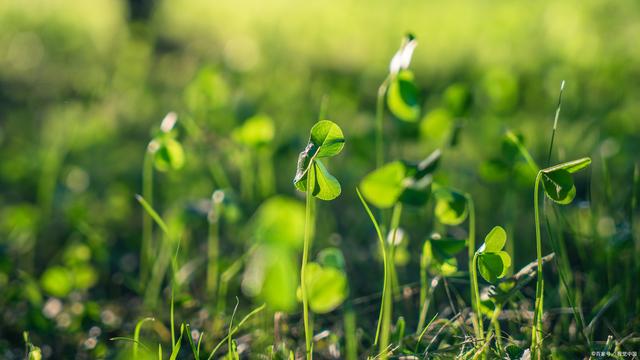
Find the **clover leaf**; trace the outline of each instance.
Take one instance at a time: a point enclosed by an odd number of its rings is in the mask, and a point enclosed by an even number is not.
[[[312,195],[322,200],[331,200],[339,196],[341,192],[341,186],[337,179],[331,175],[324,165],[319,159],[332,157],[340,153],[344,146],[345,140],[343,133],[338,125],[328,120],[322,120],[315,124],[311,129],[309,141],[304,151],[299,154],[296,172],[293,182],[296,188],[301,191],[307,191],[307,177],[311,175],[310,182],[312,184],[311,193]]]
[[[568,204],[572,202],[576,194],[576,190],[573,179],[572,174],[586,167],[591,163],[591,159],[587,157],[560,164],[541,170],[541,178],[545,194],[553,201],[559,204]]]
[[[485,242],[476,253],[477,259],[477,265],[481,275],[487,282],[495,283],[498,279],[503,277],[507,274],[508,270],[511,265],[511,259],[507,252],[501,251],[506,243],[507,234],[501,226],[495,226],[485,238]]]

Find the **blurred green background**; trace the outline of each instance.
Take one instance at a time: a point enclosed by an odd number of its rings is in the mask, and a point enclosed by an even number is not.
[[[420,160],[437,147],[446,147],[438,180],[474,195],[480,235],[495,225],[509,226],[517,269],[535,258],[531,179],[525,173],[515,185],[487,176],[487,160],[499,157],[504,129],[516,130],[539,163],[545,164],[560,82],[566,80],[563,108],[555,144],[555,162],[590,155],[594,160],[591,170],[577,176],[578,201],[562,210],[570,220],[568,252],[584,309],[592,309],[617,286],[624,273],[631,271],[630,284],[638,284],[634,250],[631,204],[633,168],[640,159],[640,3],[631,0],[495,1],[456,0],[447,2],[330,0],[326,1],[248,0],[226,1],[5,0],[0,2],[0,358],[18,358],[23,345],[21,331],[28,330],[50,358],[100,358],[112,356],[117,345],[107,338],[128,333],[141,315],[160,315],[168,302],[164,291],[153,306],[143,306],[137,281],[142,212],[133,195],[142,191],[142,167],[145,148],[167,112],[177,112],[176,135],[184,147],[184,168],[156,173],[154,207],[182,232],[180,263],[189,265],[178,301],[181,319],[200,319],[203,328],[209,319],[203,291],[209,200],[215,189],[224,189],[231,200],[221,225],[221,272],[256,244],[262,246],[230,281],[228,314],[237,294],[244,308],[265,299],[290,312],[295,325],[297,307],[295,298],[303,222],[290,220],[302,212],[302,196],[291,186],[297,158],[325,99],[328,118],[342,126],[347,140],[344,153],[331,161],[331,171],[342,181],[343,195],[334,202],[320,204],[314,252],[330,244],[345,252],[352,299],[380,292],[381,271],[374,234],[353,190],[363,176],[374,168],[374,113],[377,88],[387,74],[389,61],[407,30],[414,33],[419,42],[412,63],[423,106],[420,122],[405,123],[386,116],[387,159]],[[419,248],[434,226],[430,209],[411,209],[402,223],[409,235],[406,264],[398,271],[402,284],[418,281]],[[623,293],[609,324],[620,332],[638,329],[638,308],[631,294]],[[257,139],[242,135],[242,126],[257,115],[268,117]],[[360,308],[359,327],[375,323],[375,306]],[[289,227],[290,245],[277,244],[283,228]],[[559,306],[560,296],[549,290],[548,307]],[[281,222],[274,235],[260,227]],[[280,197],[265,206],[260,205],[277,193]],[[287,289],[265,285],[271,280]],[[263,258],[279,259],[265,266]],[[450,231],[464,235],[464,227]]]

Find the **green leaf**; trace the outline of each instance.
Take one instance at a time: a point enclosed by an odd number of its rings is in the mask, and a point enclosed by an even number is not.
[[[420,180],[426,176],[432,174],[437,168],[439,164],[441,157],[442,153],[440,149],[436,149],[427,157],[423,160],[416,164],[405,162],[408,174],[412,178],[416,180]]]
[[[411,122],[415,122],[418,118],[420,114],[420,107],[418,103],[418,91],[414,81],[414,76],[412,72],[408,70],[401,70],[398,74],[393,77],[389,86],[386,98],[388,107],[392,114],[401,120]]]
[[[340,185],[335,178],[326,171],[323,164],[318,160],[319,158],[330,157],[339,154],[344,146],[345,140],[341,129],[334,123],[328,120],[321,120],[312,127],[309,141],[304,151],[299,154],[295,176],[293,181],[295,186],[301,191],[306,191],[306,181],[307,173],[312,169],[321,174],[316,176],[316,181],[328,181],[330,187],[325,186],[321,191],[330,191],[319,196],[315,194],[313,195],[324,200],[330,200],[336,197],[340,194]],[[311,162],[318,166],[310,166]],[[320,192],[320,189],[313,190]],[[338,193],[335,194],[336,188]]]
[[[51,295],[59,297],[64,297],[70,293],[73,289],[74,283],[73,275],[67,268],[60,266],[51,266],[42,275],[40,281],[43,290]]]
[[[465,248],[465,240],[449,239],[440,239],[438,234],[436,234],[424,242],[421,263],[426,267],[430,267],[434,272],[444,276],[448,276],[453,274],[458,270],[455,255],[460,251]]]
[[[366,200],[379,208],[388,208],[394,205],[398,200],[404,189],[403,183],[406,173],[406,166],[401,161],[395,161],[390,163],[386,164],[370,173],[362,180],[359,187]]]
[[[323,249],[317,256],[319,262],[322,266],[335,268],[341,271],[345,271],[345,260],[343,255],[339,248],[331,247]]]
[[[275,196],[270,198],[261,204],[253,218],[252,225],[253,235],[257,243],[268,243],[292,249],[302,249],[305,223],[305,206],[298,201],[282,196]]]
[[[340,127],[332,121],[327,120],[323,120],[316,123],[311,130],[310,142],[317,148],[316,158],[331,157],[340,153],[344,146],[345,140],[343,133]]]
[[[313,196],[314,196],[322,200],[332,200],[338,197],[341,193],[341,186],[338,180],[332,175],[328,171],[324,165],[319,159],[314,162],[314,170],[315,184],[312,192]]]
[[[542,170],[543,173],[550,173],[560,169],[565,170],[571,174],[589,166],[591,162],[591,158],[587,157],[579,159],[559,164]]]
[[[503,269],[502,273],[497,278],[501,278],[505,276],[508,272],[508,270],[511,266],[511,258],[507,252],[503,251],[500,251],[496,253],[501,258],[503,265]]]
[[[428,241],[431,243],[432,249],[436,256],[442,259],[450,258],[454,256],[461,251],[466,247],[466,241],[462,239],[445,238],[443,239],[433,239],[433,238]]]
[[[462,194],[454,190],[442,187],[438,187],[434,192],[436,200],[435,214],[440,222],[447,225],[457,225],[463,222],[466,218],[468,214],[468,210],[466,197]]]
[[[454,124],[454,119],[447,109],[441,108],[436,108],[427,113],[421,121],[419,129],[421,137],[430,143],[434,143],[438,146],[442,145],[450,139],[453,132]]]
[[[442,261],[435,264],[435,268],[436,272],[443,276],[448,276],[452,275],[456,273],[458,269],[457,266],[457,259],[454,257],[450,258],[448,258]]]
[[[497,252],[501,251],[506,243],[507,236],[505,230],[500,226],[495,226],[487,235],[485,238],[484,247],[484,252],[491,253]]]
[[[576,194],[576,189],[571,174],[566,170],[562,168],[558,168],[550,172],[544,171],[542,173],[542,181],[545,193],[553,201],[560,204],[569,204],[574,198]]]
[[[275,129],[273,121],[270,117],[263,115],[256,115],[246,120],[240,127],[235,129],[232,134],[233,139],[238,142],[248,146],[257,147],[263,146],[270,143],[273,139],[275,134]]]
[[[482,277],[487,281],[492,283],[496,282],[498,278],[502,277],[505,271],[503,260],[501,256],[495,253],[480,253],[478,256],[478,268]]]
[[[404,185],[404,190],[398,200],[404,204],[416,206],[421,206],[426,204],[429,198],[433,181],[430,176],[427,176],[417,181],[412,178],[407,178],[403,181]]]
[[[347,279],[345,274],[341,271],[332,267],[323,267],[317,263],[311,262],[306,265],[305,274],[305,285],[310,308],[316,313],[320,314],[329,312],[341,305],[348,295]]]
[[[295,184],[300,191],[306,192],[306,186],[307,182],[306,178],[310,173],[311,177],[311,181],[313,185],[312,190],[312,195],[319,199],[328,201],[337,198],[341,193],[341,186],[338,180],[332,175],[328,171],[324,165],[320,160],[315,160],[311,171]]]
[[[184,151],[180,143],[174,139],[169,137],[165,137],[160,139],[158,144],[159,146],[154,156],[155,166],[159,171],[178,170],[183,167],[185,159]]]

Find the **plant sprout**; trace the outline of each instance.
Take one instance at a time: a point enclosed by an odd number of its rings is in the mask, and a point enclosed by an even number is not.
[[[588,166],[592,162],[589,157],[583,158],[563,163],[538,171],[535,181],[534,188],[534,205],[535,227],[537,263],[538,262],[535,307],[532,330],[531,353],[534,358],[537,353],[542,342],[542,337],[538,335],[542,330],[543,299],[544,285],[542,274],[542,252],[540,222],[539,209],[539,186],[542,181],[545,194],[548,198],[557,203],[563,205],[571,203],[575,196],[576,192],[572,174]]]
[[[328,120],[321,120],[312,127],[309,140],[305,150],[300,153],[298,160],[294,184],[297,189],[306,193],[305,230],[303,248],[303,255],[301,267],[301,286],[305,334],[306,358],[312,359],[312,331],[309,318],[309,296],[306,285],[307,274],[307,265],[312,237],[314,230],[315,208],[314,197],[327,201],[334,199],[341,194],[341,186],[337,179],[330,174],[320,159],[332,157],[340,153],[344,147],[345,139],[342,131],[338,125]]]
[[[417,163],[402,161],[394,161],[386,164],[366,175],[360,183],[358,194],[371,220],[379,233],[380,245],[383,256],[384,276],[383,292],[380,312],[374,345],[380,344],[380,350],[383,355],[388,343],[392,308],[392,277],[395,273],[394,261],[396,237],[403,205],[423,206],[428,201],[431,190],[433,172],[437,169],[441,155],[439,148],[423,160]],[[375,218],[368,208],[367,201],[381,209],[393,208],[390,224],[391,241],[386,245],[382,231]]]
[[[163,119],[160,125],[159,131],[155,134],[147,146],[144,158],[143,169],[143,184],[142,195],[152,208],[153,206],[153,172],[154,166],[158,171],[179,170],[184,164],[184,151],[181,145],[176,139],[177,134],[174,130],[177,120],[177,114],[174,112],[169,112]],[[149,263],[152,257],[152,253],[154,249],[153,238],[153,222],[151,218],[148,214],[143,214],[143,231],[140,258],[140,277],[141,283],[145,282],[149,275]]]
[[[502,250],[506,242],[507,236],[505,231],[501,226],[496,226],[488,233],[482,246],[474,253],[472,263],[473,267],[470,269],[472,276],[472,285],[477,312],[479,332],[479,340],[483,342],[484,338],[483,323],[481,313],[481,306],[477,275],[478,269],[482,277],[488,282],[493,283],[506,275],[511,264],[511,259],[507,252]]]
[[[407,34],[403,39],[400,48],[393,57],[389,66],[389,73],[378,89],[376,105],[376,167],[381,167],[384,162],[384,141],[383,136],[384,128],[383,124],[384,116],[384,101],[386,95],[387,105],[392,113],[401,120],[415,122],[420,112],[420,108],[417,102],[417,88],[414,83],[413,78],[413,73],[408,70],[414,50],[417,45],[417,41],[412,34]]]

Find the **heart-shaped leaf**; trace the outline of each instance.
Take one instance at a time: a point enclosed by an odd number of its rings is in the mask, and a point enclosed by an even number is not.
[[[311,181],[312,185],[311,194],[315,197],[319,199],[328,201],[337,198],[341,193],[341,186],[338,180],[331,174],[328,171],[324,165],[320,160],[315,160],[311,168],[312,170],[308,172],[302,179],[295,184],[299,190],[305,192],[307,183],[306,177],[311,175]]]
[[[414,82],[414,76],[412,72],[408,70],[402,70],[392,78],[387,92],[387,105],[392,114],[401,120],[409,122],[415,122],[418,118],[420,114],[420,106],[418,103],[418,89]]]
[[[467,201],[464,195],[454,190],[443,187],[439,187],[433,192],[436,200],[435,214],[440,222],[447,225],[457,225],[461,223],[466,219],[468,212]]]
[[[549,172],[542,172],[542,181],[545,193],[553,201],[560,204],[570,204],[576,195],[576,189],[571,175],[567,170],[560,168]]]
[[[332,121],[326,120],[321,120],[314,125],[311,130],[310,143],[312,143],[317,151],[315,155],[316,158],[331,157],[340,153],[344,146],[345,140],[343,133],[340,127]]]
[[[396,161],[386,164],[370,173],[360,182],[360,188],[363,196],[371,203],[379,208],[388,208],[394,205],[398,200],[404,189],[403,183],[406,173],[406,166],[401,161]]]
[[[347,279],[345,273],[333,267],[324,267],[315,262],[311,262],[306,265],[305,272],[305,286],[310,308],[316,313],[320,314],[329,312],[341,305],[348,295]]]
[[[501,251],[506,243],[507,236],[505,230],[500,226],[495,226],[487,235],[485,238],[484,247],[484,252],[496,252]]]
[[[482,277],[487,281],[492,283],[496,282],[505,269],[502,257],[495,253],[482,253],[478,255],[478,268]]]

